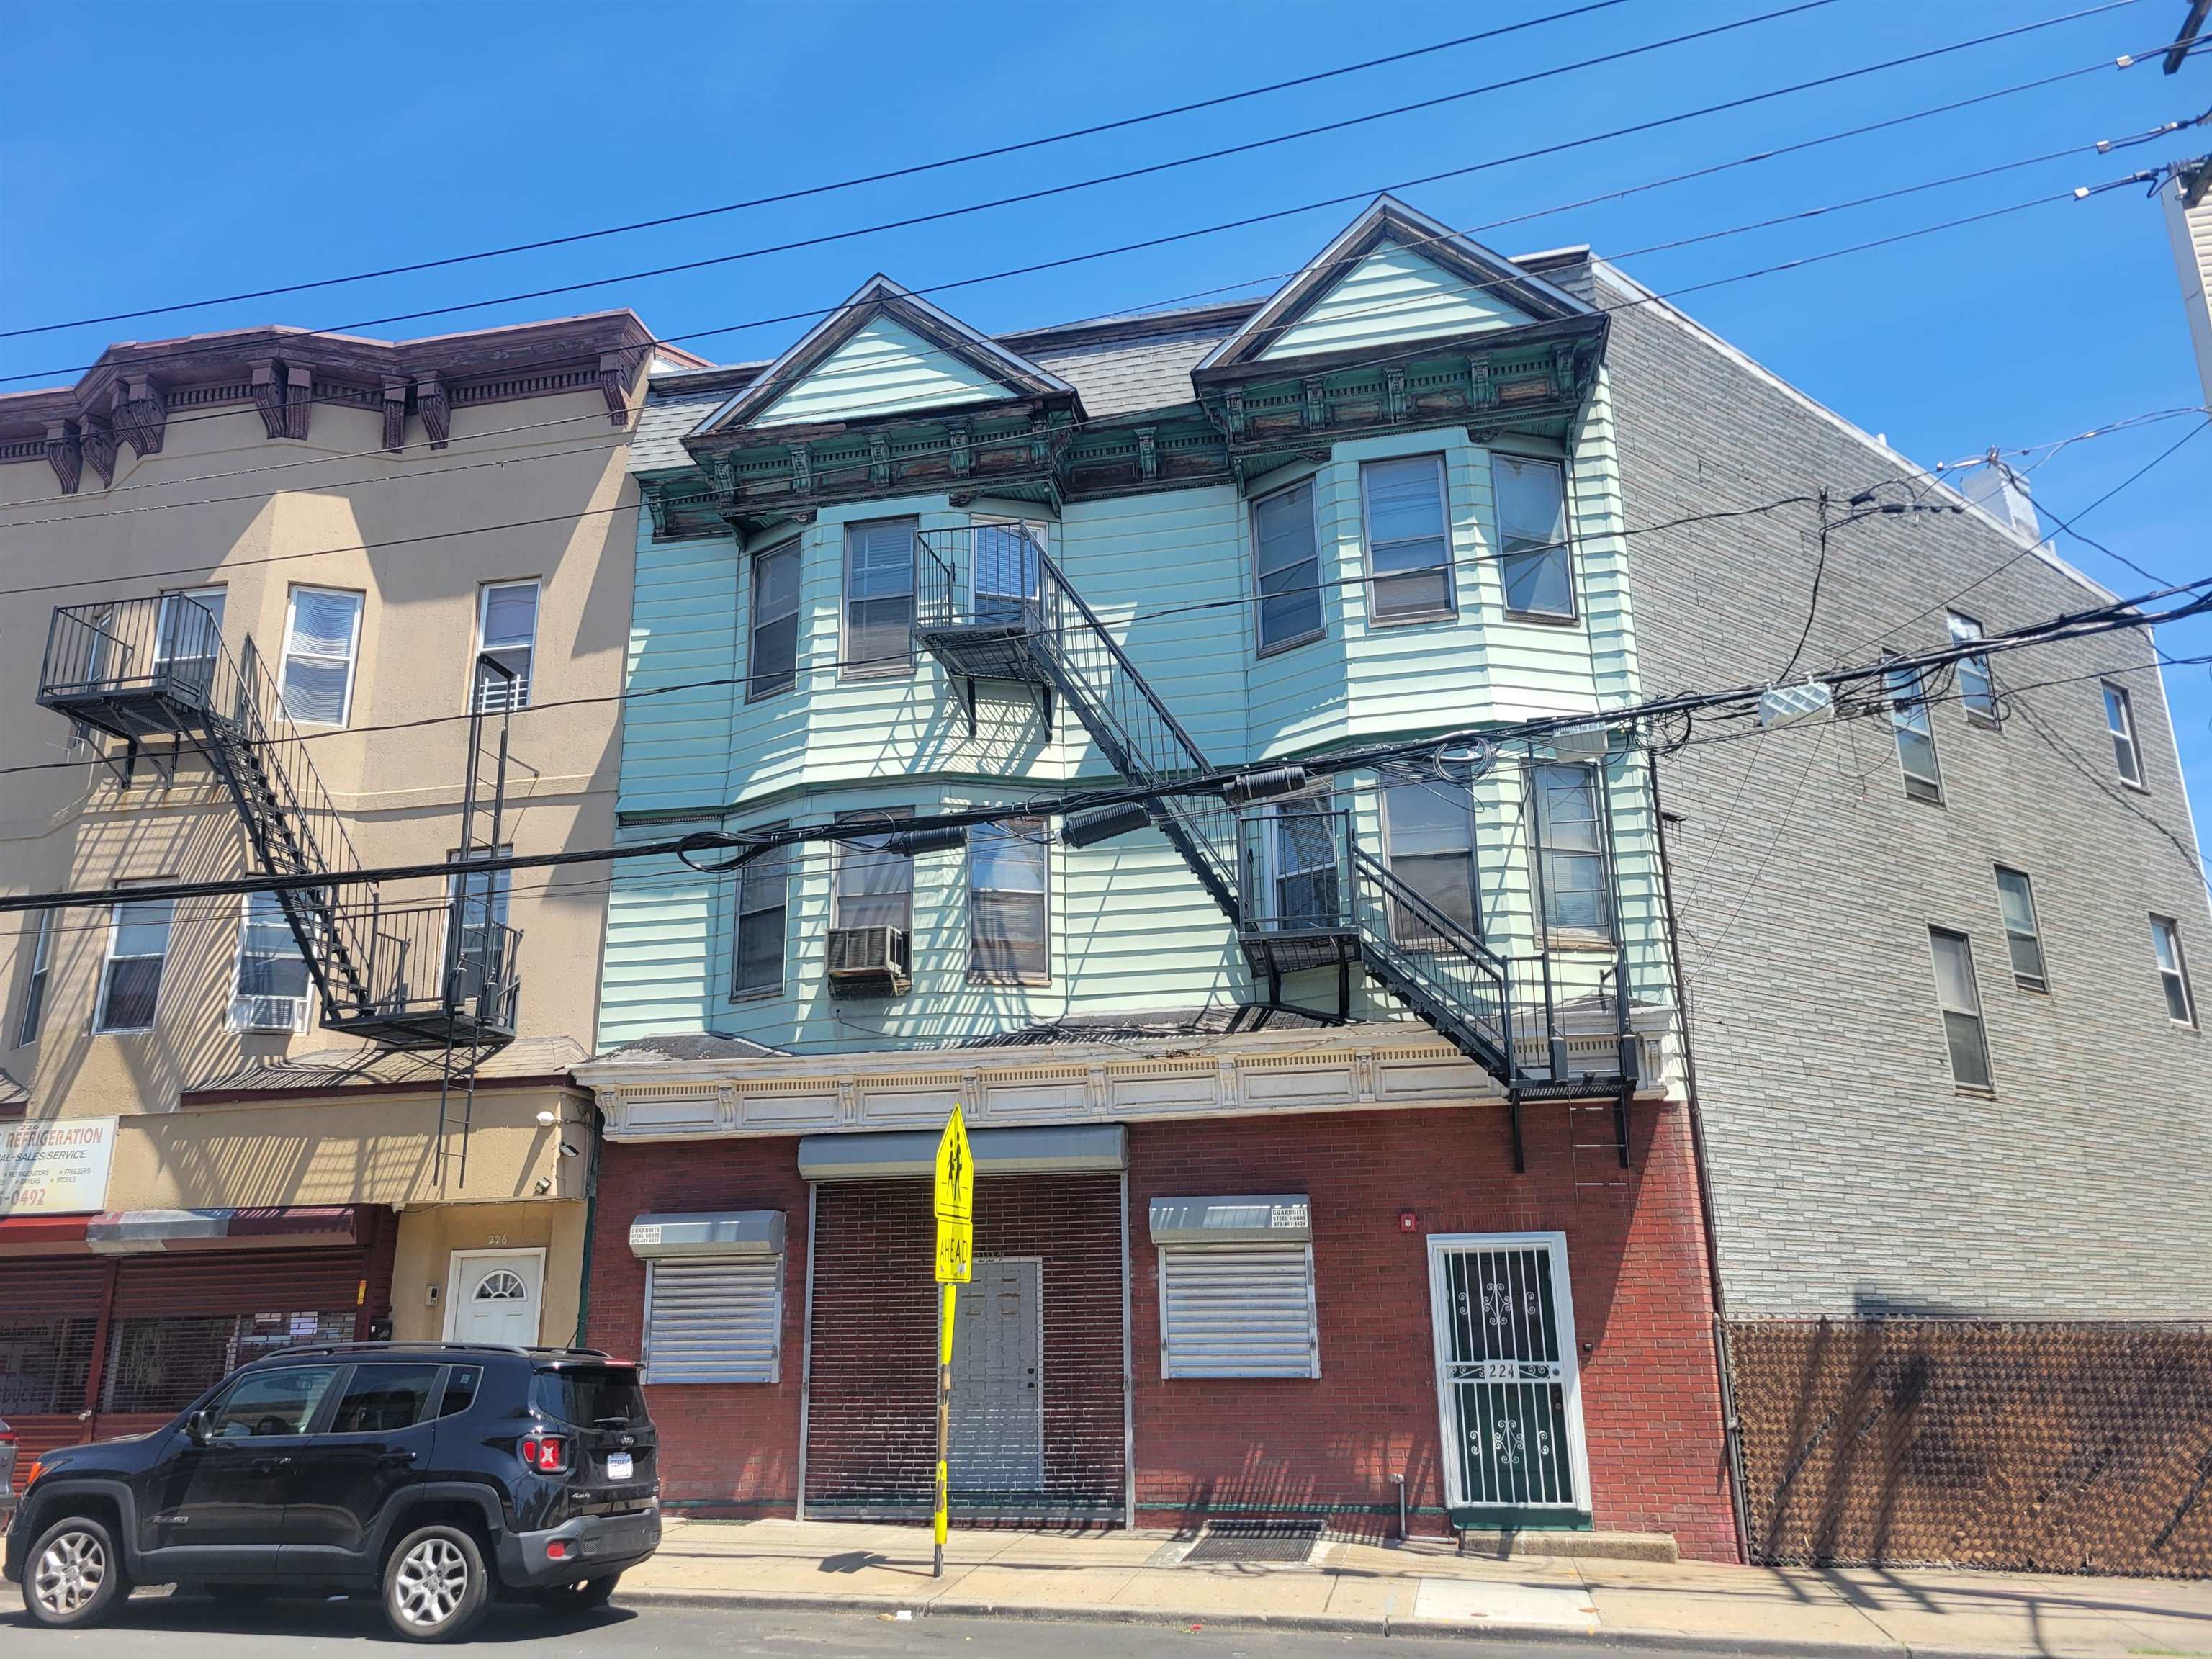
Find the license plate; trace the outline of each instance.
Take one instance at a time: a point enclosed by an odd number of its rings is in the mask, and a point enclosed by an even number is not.
[[[616,1452],[609,1455],[606,1460],[606,1471],[609,1480],[620,1481],[632,1479],[634,1475],[634,1462],[632,1455],[627,1452]]]

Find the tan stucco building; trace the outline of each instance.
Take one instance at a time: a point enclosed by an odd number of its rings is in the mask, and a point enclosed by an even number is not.
[[[524,856],[611,842],[636,494],[625,477],[630,416],[654,343],[635,315],[619,312],[398,343],[270,329],[112,347],[76,385],[0,398],[0,896],[443,861],[495,845]],[[314,914],[264,894],[161,898],[0,915],[0,1410],[33,1443],[75,1437],[184,1403],[232,1362],[288,1341],[461,1334],[550,1344],[573,1340],[594,1141],[588,1099],[568,1077],[593,1031],[605,867],[517,871],[456,901],[446,878],[330,889]],[[507,765],[497,826],[485,809],[503,736]],[[465,1010],[450,1058],[439,1022]],[[512,672],[479,684],[481,652]]]

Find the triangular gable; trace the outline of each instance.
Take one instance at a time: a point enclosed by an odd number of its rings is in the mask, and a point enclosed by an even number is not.
[[[693,431],[693,437],[725,434],[743,427],[830,423],[1058,394],[1073,399],[1073,387],[883,276],[878,275]]]
[[[1197,367],[1199,370],[1343,353],[1421,339],[1461,337],[1591,313],[1589,305],[1386,195],[1379,199]]]

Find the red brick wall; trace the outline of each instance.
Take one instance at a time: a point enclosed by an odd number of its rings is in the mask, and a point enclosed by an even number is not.
[[[936,1298],[933,1276],[934,1226],[928,1182],[915,1181],[824,1183],[819,1189],[813,1391],[810,1413],[809,1511],[829,1514],[850,1506],[928,1508],[935,1457]],[[980,1176],[975,1191],[975,1257],[1041,1257],[1043,1326],[1044,1492],[1054,1516],[1110,1506],[1117,1516],[1123,1500],[1120,1179],[1114,1175]]]
[[[778,1383],[662,1385],[648,1389],[649,1405],[660,1435],[663,1495],[671,1504],[714,1513],[788,1515],[796,1498],[808,1211],[808,1188],[797,1171],[795,1139],[777,1139],[604,1147],[599,1170],[587,1326],[591,1345],[625,1357],[641,1350],[646,1270],[628,1246],[629,1223],[639,1213],[767,1209],[785,1212],[787,1247],[782,1348]]]
[[[1524,1108],[1528,1175],[1514,1177],[1504,1112],[1498,1108],[1295,1115],[1129,1127],[1137,1461],[1140,1522],[1181,1522],[1205,1510],[1395,1505],[1390,1474],[1404,1473],[1418,1530],[1442,1532],[1443,1497],[1425,1254],[1427,1234],[1558,1230],[1565,1233],[1583,1377],[1582,1397],[1597,1528],[1671,1532],[1691,1558],[1735,1559],[1700,1218],[1684,1113],[1643,1104],[1632,1115],[1632,1169],[1626,1188],[1578,1188],[1575,1176],[1617,1176],[1608,1155],[1572,1152],[1564,1108]],[[1318,1380],[1162,1380],[1158,1370],[1158,1261],[1146,1225],[1153,1197],[1297,1192],[1310,1195],[1322,1376]],[[1400,1212],[1415,1212],[1417,1231],[1400,1231]]]

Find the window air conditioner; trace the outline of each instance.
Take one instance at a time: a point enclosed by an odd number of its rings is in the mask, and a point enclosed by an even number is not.
[[[301,997],[270,995],[246,995],[233,997],[230,1022],[236,1030],[255,1032],[301,1032],[307,1029],[307,999]]]
[[[911,988],[908,936],[905,930],[887,926],[832,928],[828,934],[827,976],[832,997],[890,997],[904,995]]]

